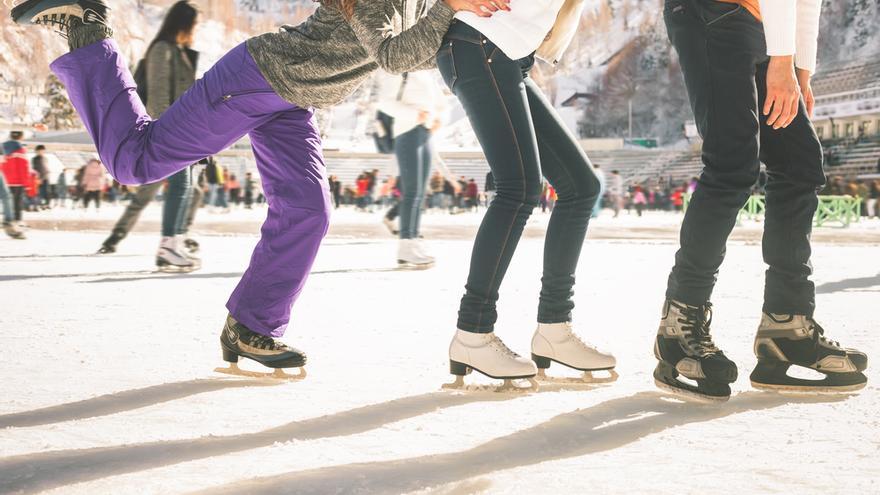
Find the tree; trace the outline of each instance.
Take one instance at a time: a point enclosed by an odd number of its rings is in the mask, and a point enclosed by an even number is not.
[[[66,91],[63,85],[54,74],[51,74],[47,80],[46,91],[46,95],[48,102],[48,107],[43,118],[43,122],[54,130],[59,130],[76,127],[78,124],[78,117],[67,96]]]

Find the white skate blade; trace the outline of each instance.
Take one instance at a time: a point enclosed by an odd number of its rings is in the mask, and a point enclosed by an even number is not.
[[[595,371],[583,371],[582,377],[559,377],[547,376],[544,369],[539,369],[536,379],[542,383],[568,384],[571,385],[593,385],[613,383],[619,379],[618,373],[613,369],[601,371],[607,371],[609,376],[605,377],[597,377],[594,375]]]
[[[190,273],[198,269],[194,266],[185,266],[167,265],[157,266],[157,271],[163,273],[181,274],[182,273]]]
[[[768,384],[751,381],[752,387],[758,390],[790,395],[827,395],[848,394],[856,392],[864,388],[868,383],[863,383],[844,386],[805,386]]]
[[[287,381],[297,381],[305,379],[308,376],[304,367],[299,368],[300,372],[296,375],[287,374],[282,368],[277,368],[272,372],[258,372],[246,370],[242,370],[237,363],[230,363],[227,368],[219,367],[214,370],[215,372],[234,376],[253,378],[276,380],[280,382]]]
[[[471,385],[465,384],[463,376],[456,376],[455,382],[443,384],[441,388],[447,390],[452,390],[468,392],[519,393],[530,393],[538,391],[540,386],[535,378],[511,379],[504,379],[502,385]],[[527,385],[519,385],[514,380],[518,381],[522,380],[526,381]]]
[[[402,260],[398,260],[398,269],[401,270],[415,271],[426,270],[432,268],[435,264],[434,262],[426,263],[415,263],[407,262]]]
[[[728,401],[730,397],[715,397],[697,393],[671,386],[667,384],[655,379],[655,385],[660,389],[676,397],[689,402],[703,404],[711,404],[716,405],[724,403]]]

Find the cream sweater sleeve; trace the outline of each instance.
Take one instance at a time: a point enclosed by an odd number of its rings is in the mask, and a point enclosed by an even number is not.
[[[777,56],[794,55],[797,67],[813,72],[815,71],[821,0],[760,0],[760,7],[765,33],[768,55]]]

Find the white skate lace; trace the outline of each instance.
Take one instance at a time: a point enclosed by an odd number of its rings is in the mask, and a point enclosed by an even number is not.
[[[572,339],[583,348],[587,350],[599,352],[597,348],[587,343],[575,332],[573,330],[571,323],[567,322],[565,327]]]
[[[810,323],[810,328],[813,333],[813,338],[814,342],[818,343],[822,343],[839,349],[841,344],[837,341],[831,340],[824,336],[824,330],[816,321],[811,318],[807,318]]]
[[[509,357],[518,358],[520,356],[505,345],[498,336],[493,334],[492,338],[489,343],[494,348]]]
[[[254,347],[267,350],[286,350],[287,346],[284,344],[277,341],[271,337],[259,334],[253,333],[250,338],[248,344]]]

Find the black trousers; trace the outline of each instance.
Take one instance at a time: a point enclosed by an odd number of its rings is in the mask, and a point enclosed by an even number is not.
[[[696,306],[710,299],[725,252],[726,243],[737,217],[758,177],[760,161],[767,166],[766,209],[762,256],[769,267],[766,273],[764,308],[766,312],[813,315],[815,287],[809,278],[812,273],[810,239],[813,216],[818,204],[817,193],[825,181],[821,146],[802,101],[797,118],[786,128],[775,130],[766,124],[766,117],[761,114],[765,98],[768,60],[762,23],[741,6],[712,0],[666,0],[664,15],[670,40],[678,53],[697,127],[703,139],[702,157],[704,168],[682,225],[679,250],[668,282],[667,297]]]
[[[532,56],[513,61],[479,32],[463,23],[454,21],[437,56],[438,67],[448,87],[460,100],[486,156],[497,186],[496,195],[487,210],[475,240],[465,294],[461,301],[458,320],[458,329],[474,332],[492,332],[497,318],[496,305],[499,288],[516,248],[526,222],[538,202],[542,189],[542,173],[557,190],[559,199],[548,225],[545,242],[542,283],[538,309],[538,322],[555,323],[570,321],[575,273],[593,205],[600,190],[600,185],[587,156],[528,73],[534,63]]]
[[[24,207],[25,190],[25,186],[8,186],[9,189],[12,196],[13,208],[14,216],[14,220],[19,222],[22,221],[22,214]]]

